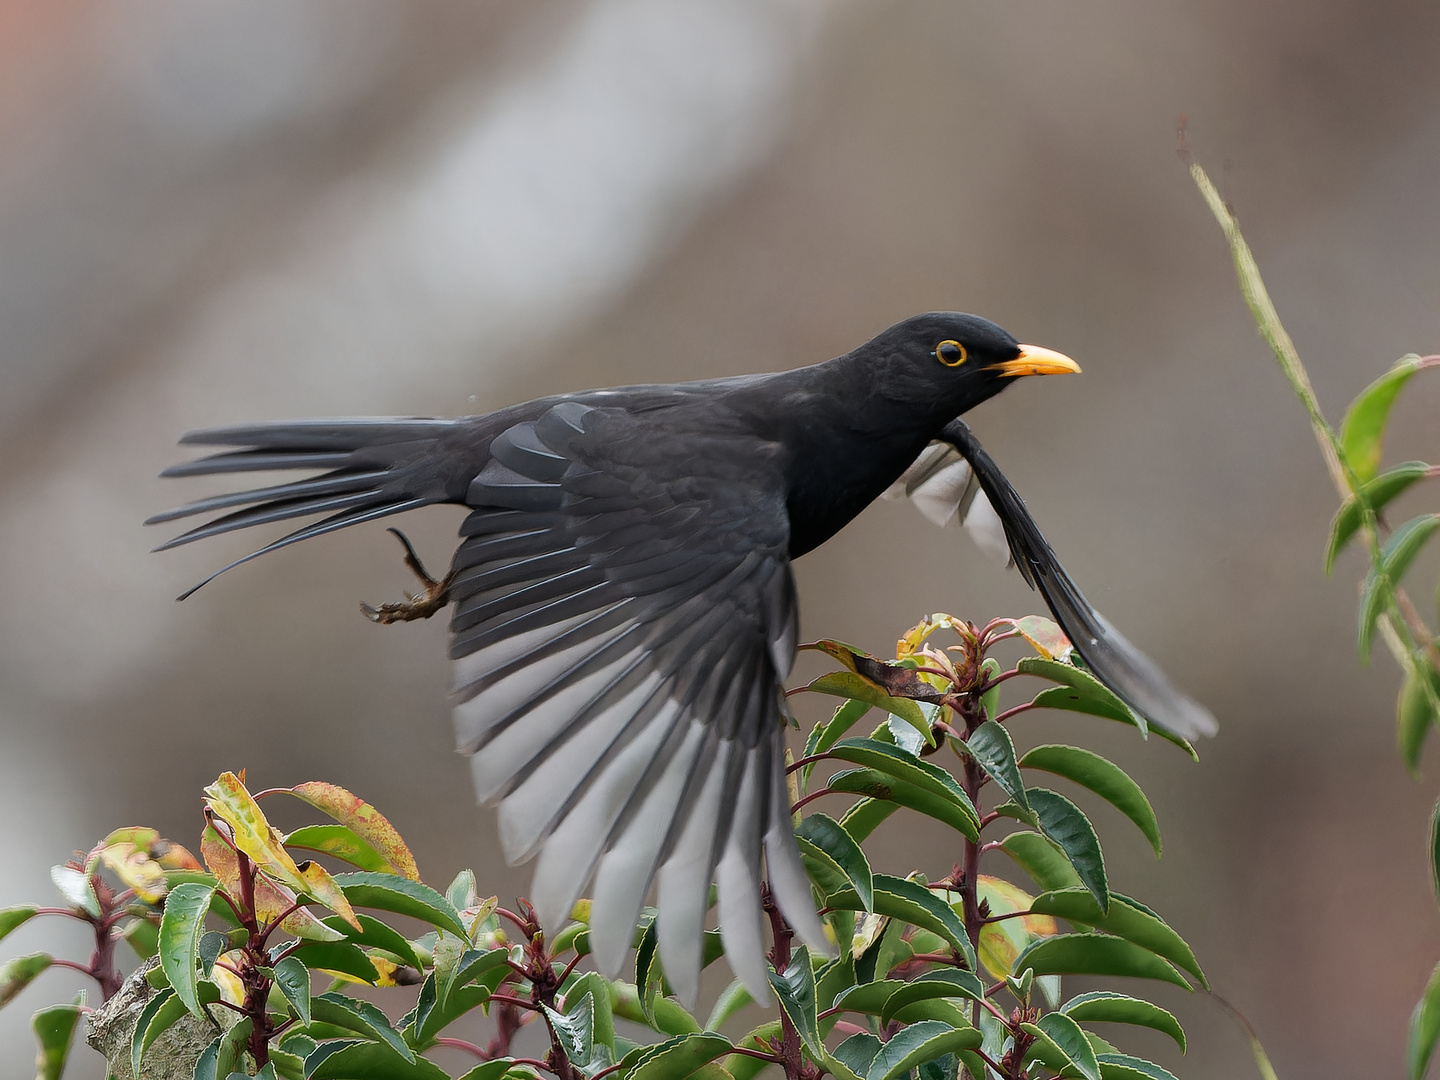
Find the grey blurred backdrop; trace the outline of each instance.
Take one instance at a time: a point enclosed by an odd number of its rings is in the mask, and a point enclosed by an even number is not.
[[[1095,807],[1116,886],[1157,906],[1193,942],[1217,989],[1252,1018],[1283,1078],[1400,1075],[1407,1014],[1440,950],[1440,922],[1424,863],[1436,765],[1412,782],[1393,753],[1391,664],[1360,668],[1353,647],[1355,560],[1327,581],[1320,560],[1333,497],[1303,415],[1253,331],[1220,239],[1174,153],[1177,115],[1238,213],[1331,414],[1399,354],[1440,349],[1440,98],[1434,91],[1440,5],[1402,0],[914,0],[522,0],[374,2],[6,0],[0,12],[0,819],[6,822],[0,904],[48,896],[48,867],[118,825],[144,823],[193,845],[200,787],[223,769],[246,767],[262,787],[322,778],[349,786],[392,816],[433,882],[473,865],[488,889],[511,897],[528,878],[498,861],[492,814],[474,809],[464,763],[450,752],[442,622],[382,629],[361,619],[357,601],[393,599],[409,584],[394,541],[374,525],[302,545],[230,573],[180,606],[173,596],[260,537],[234,537],[157,557],[143,518],[201,489],[155,479],[184,429],[257,419],[349,414],[466,414],[561,389],[777,369],[829,358],[920,309],[968,309],[1079,359],[1083,377],[1024,382],[969,417],[1094,602],[1217,712],[1223,729],[1196,764],[1095,723],[1079,733],[1140,777],[1156,802],[1168,844],[1161,864],[1115,813]],[[798,565],[805,630],[882,650],[926,611],[979,619],[1038,611],[1036,596],[904,505],[884,504]],[[1136,1041],[1188,1078],[1254,1075],[1243,1034],[1207,999],[1161,992],[1191,1030],[1189,1058]],[[31,1076],[28,1013],[74,988],[52,972],[0,1016],[0,1076]],[[1391,457],[1439,456],[1433,382],[1402,402]],[[924,836],[893,832],[888,869],[947,868],[951,855]],[[459,514],[440,510],[405,524],[433,565],[444,566]],[[82,946],[65,928],[25,927],[3,950]],[[87,1050],[74,1075],[102,1075]]]

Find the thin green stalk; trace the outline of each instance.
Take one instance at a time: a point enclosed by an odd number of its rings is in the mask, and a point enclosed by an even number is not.
[[[1228,240],[1242,293],[1263,339],[1269,344],[1283,373],[1306,410],[1331,478],[1341,499],[1359,498],[1364,522],[1362,531],[1374,570],[1387,597],[1386,609],[1377,620],[1381,635],[1396,662],[1409,677],[1419,679],[1435,715],[1440,716],[1440,699],[1431,681],[1420,672],[1421,659],[1432,647],[1429,629],[1413,627],[1405,618],[1397,597],[1398,583],[1390,581],[1381,557],[1376,514],[1364,499],[1362,487],[1343,455],[1337,435],[1324,416],[1305,367],[1270,298],[1253,255],[1235,217],[1202,167],[1182,151],[1188,162],[1191,176]]]

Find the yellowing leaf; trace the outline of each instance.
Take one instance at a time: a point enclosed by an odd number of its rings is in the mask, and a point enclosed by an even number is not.
[[[129,842],[121,842],[106,847],[100,851],[100,860],[109,869],[129,888],[133,890],[139,899],[148,904],[156,904],[166,893],[166,882],[163,868],[148,855],[146,851]]]
[[[981,929],[978,952],[981,963],[993,977],[1000,979],[1012,974],[1015,960],[1037,938],[1053,935],[1059,928],[1051,916],[1031,915],[987,924]],[[991,915],[1002,915],[1028,910],[1034,899],[1023,890],[1005,880],[981,874],[977,880],[978,899],[987,904]]]
[[[363,932],[363,928],[343,892],[333,878],[322,866],[312,861],[308,861],[298,868],[305,885],[304,891],[331,910],[337,913],[358,931]]]
[[[232,967],[238,967],[244,957],[239,949],[222,954],[217,963],[211,970],[209,977],[219,988],[221,999],[233,1005],[243,1005],[245,994],[244,984],[234,973],[220,966],[220,961]]]
[[[926,617],[909,630],[898,640],[896,648],[896,660],[903,659],[916,653],[927,638],[936,631],[943,628],[948,628],[959,632],[963,622],[947,614],[935,613]]]
[[[399,966],[379,955],[369,952],[368,957],[375,968],[377,975],[374,985],[382,987],[393,987],[399,985],[393,977]]]
[[[1040,655],[1048,659],[1065,660],[1073,650],[1072,644],[1059,626],[1049,619],[1041,616],[1030,615],[1014,621],[1015,628],[1036,651]]]
[[[258,868],[292,890],[301,891],[306,890],[306,884],[296,863],[284,847],[282,835],[269,824],[258,804],[235,774],[226,771],[213,784],[205,788],[207,807],[232,828],[234,845],[255,863]]]
[[[211,826],[207,826],[202,836],[201,850],[206,866],[218,881],[220,888],[238,903],[240,894],[238,861],[233,851]],[[293,906],[296,894],[260,875],[254,886],[255,914],[261,923],[268,923]],[[325,925],[312,912],[300,907],[284,918],[280,925],[282,930],[297,937],[317,941],[342,941],[345,935]]]
[[[420,880],[414,857],[396,829],[375,807],[338,785],[315,781],[304,783],[290,789],[293,794],[349,828],[372,846],[390,865],[393,872],[416,881]]]

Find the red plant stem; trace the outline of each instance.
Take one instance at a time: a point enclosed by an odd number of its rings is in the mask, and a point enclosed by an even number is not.
[[[486,1060],[486,1053],[481,1047],[461,1039],[450,1037],[440,1037],[435,1039],[435,1045],[449,1047],[465,1051],[482,1060]]]
[[[35,916],[44,915],[57,915],[66,916],[87,923],[93,923],[94,920],[89,916],[78,912],[72,909],[60,908],[40,908],[35,911]]]
[[[97,972],[90,967],[75,961],[61,958],[53,958],[51,962],[51,966],[70,969],[84,974],[98,980],[99,976]]]
[[[1026,910],[991,916],[982,919],[982,925],[987,925],[1011,919],[1029,916],[1033,912]]]
[[[784,918],[767,886],[762,885],[762,906],[770,918],[773,943],[770,955],[770,961],[776,972],[783,974],[790,965],[790,945],[794,932]],[[782,1007],[780,1011],[781,1031],[778,1060],[784,1069],[787,1080],[801,1080],[803,1067],[799,1034],[787,1012]]]
[[[283,921],[296,911],[305,906],[305,901],[297,900],[273,919],[260,931],[257,941],[257,947],[263,948],[272,932],[278,928]]]
[[[798,812],[803,807],[812,801],[826,795],[838,793],[827,786],[807,795],[792,805],[791,814]]]
[[[750,1057],[776,1064],[783,1064],[782,1059],[775,1054],[739,1046],[732,1046],[728,1053],[732,1053]],[[785,1014],[782,1009],[782,1019]]]
[[[528,941],[530,932],[529,924],[518,915],[511,911],[502,907],[496,907],[494,913],[509,920],[519,929]]]
[[[800,758],[786,768],[787,775],[809,764],[828,759],[832,756],[828,753],[821,753]]]
[[[862,1034],[871,1034],[868,1030],[860,1025],[841,1020],[836,1022],[833,1026],[833,1030],[840,1032],[847,1035]]]
[[[497,994],[492,994],[489,998],[490,1001],[494,1001],[513,1006],[522,1009],[532,1011],[538,1011],[539,1007],[535,1003],[527,1001],[507,995]]]
[[[1022,703],[1002,712],[992,719],[997,723],[1003,724],[1012,717],[1036,707],[1031,703]]]
[[[566,966],[562,971],[559,978],[559,984],[563,985],[583,957],[578,953]]]

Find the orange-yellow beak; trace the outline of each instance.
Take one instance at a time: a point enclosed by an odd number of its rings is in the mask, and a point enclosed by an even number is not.
[[[1019,357],[993,366],[1003,376],[1042,375],[1072,373],[1080,373],[1081,369],[1074,360],[1056,351],[1033,345],[1021,345]]]

